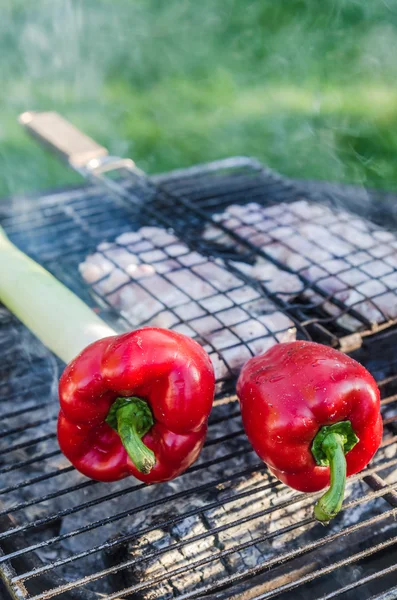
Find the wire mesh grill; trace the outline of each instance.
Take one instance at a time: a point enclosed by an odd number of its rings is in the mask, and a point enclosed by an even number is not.
[[[354,219],[346,212],[332,212],[329,208],[302,200],[288,205],[284,203],[265,208],[255,202],[245,206],[233,205],[216,217],[225,226],[245,237],[300,273],[330,297],[324,309],[332,313],[332,306],[327,308],[335,297],[354,309],[362,317],[361,322],[349,325],[353,330],[363,324],[381,323],[396,318],[397,298],[395,294],[397,258],[396,254],[397,240],[392,233],[382,230],[370,230],[368,222],[361,219]],[[218,244],[231,245],[226,235],[211,227],[207,228],[206,236]],[[287,294],[293,297],[296,293],[291,289]],[[313,296],[306,290],[306,296]]]
[[[381,390],[385,432],[383,444],[371,466],[350,480],[343,512],[327,530],[313,522],[311,508],[316,495],[297,494],[273,478],[252,451],[244,435],[235,396],[224,386],[217,396],[205,448],[196,465],[174,482],[151,487],[129,480],[110,485],[89,481],[77,473],[59,452],[54,431],[57,411],[56,382],[62,367],[6,310],[1,311],[0,337],[1,364],[0,525],[0,569],[15,597],[42,600],[53,597],[78,598],[165,598],[226,597],[242,595],[249,598],[333,597],[344,592],[346,598],[382,593],[393,585],[395,570],[397,486],[396,431],[397,369],[392,328],[366,339],[356,355],[377,378]],[[30,213],[13,211],[2,220],[12,239],[57,275],[120,330],[131,327],[132,315],[122,311],[112,295],[131,284],[153,296],[149,278],[137,279],[119,265],[117,252],[132,253],[139,258],[135,267],[162,264],[162,279],[187,296],[185,288],[170,276],[195,266],[208,294],[180,299],[170,311],[169,302],[161,302],[153,316],[171,318],[173,327],[191,327],[198,339],[220,352],[213,335],[231,327],[221,313],[230,309],[243,311],[241,322],[261,322],[260,317],[281,313],[286,324],[261,336],[273,340],[293,323],[300,337],[330,331],[331,340],[344,330],[337,324],[325,329],[329,316],[317,316],[308,302],[286,303],[278,292],[240,271],[233,253],[220,247],[218,255],[201,236],[212,214],[233,203],[245,201],[295,201],[301,194],[294,188],[241,165],[236,169],[206,169],[155,180],[161,191],[154,196],[152,188],[128,181],[124,189],[145,199],[144,206],[101,194],[93,188],[43,198]],[[78,264],[104,240],[110,241],[98,251],[113,264],[127,280],[104,291],[107,276],[94,281],[95,298],[78,274]],[[171,227],[182,242],[175,242],[170,231],[167,243],[156,242],[153,230],[146,232],[151,246],[132,247],[143,240],[142,227]],[[220,325],[203,333],[195,321],[216,314]],[[211,306],[212,299],[232,293],[229,308]],[[232,295],[237,290],[252,293],[249,309]],[[120,235],[132,232],[141,230],[140,238],[130,243],[120,243]],[[182,312],[193,303],[206,313],[197,318]],[[250,347],[251,340],[238,337],[235,347]],[[245,263],[249,265],[251,250],[242,242]],[[205,270],[209,263],[220,270],[215,278]],[[181,204],[175,200],[175,194],[183,194]],[[258,311],[250,304],[264,302]],[[157,258],[144,253],[161,251]],[[220,383],[231,374],[223,372]],[[225,362],[228,372],[234,367]]]
[[[131,327],[151,325],[169,328],[192,337],[201,343],[211,356],[214,365],[218,383],[228,379],[252,356],[262,352],[279,341],[286,341],[295,337],[294,323],[270,301],[236,275],[228,271],[221,259],[211,260],[197,252],[193,252],[173,235],[158,227],[144,227],[135,232],[121,235],[112,243],[101,243],[95,253],[79,266],[86,281],[93,279],[92,287],[99,297],[114,306],[128,321]]]
[[[391,232],[342,209],[343,198],[320,196],[322,203],[313,201],[311,197],[258,165],[256,171],[235,173],[233,178],[213,172],[204,192],[192,192],[192,188],[197,187],[197,176],[193,176],[186,182],[173,182],[163,185],[164,192],[191,209],[198,205],[212,220],[204,228],[204,237],[212,254],[224,252],[228,260],[251,279],[259,280],[267,294],[272,294],[289,305],[289,309],[295,309],[301,323],[317,324],[335,331],[335,326],[340,329],[336,336],[341,337],[341,331],[355,331],[376,330],[395,322],[397,315],[397,236]],[[275,277],[270,265],[277,265],[281,277]],[[309,311],[314,319],[306,318],[301,313]],[[383,225],[387,222],[390,206],[383,219]]]

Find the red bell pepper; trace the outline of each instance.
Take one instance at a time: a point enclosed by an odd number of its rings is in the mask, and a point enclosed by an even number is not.
[[[58,440],[63,453],[79,471],[90,478],[102,481],[115,481],[130,475],[148,483],[170,480],[185,471],[197,458],[202,448],[207,430],[207,420],[212,406],[214,394],[214,373],[210,358],[200,345],[188,337],[171,331],[154,328],[145,328],[123,335],[107,337],[91,344],[69,363],[61,377],[59,385],[60,409],[58,424]]]
[[[276,345],[264,354],[249,360],[242,369],[237,385],[237,393],[240,403],[244,428],[255,451],[276,477],[294,489],[306,492],[319,491],[330,484],[330,488],[315,505],[315,515],[318,520],[328,522],[340,510],[343,500],[346,477],[362,470],[372,458],[380,444],[382,436],[382,425],[379,390],[374,379],[364,367],[350,357],[323,345],[304,341]]]

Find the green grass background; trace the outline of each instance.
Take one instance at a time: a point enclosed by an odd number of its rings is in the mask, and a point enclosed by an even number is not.
[[[26,109],[55,109],[118,155],[133,157],[140,167],[152,173],[234,155],[252,155],[288,176],[350,182],[385,188],[397,188],[397,0],[0,0],[0,196],[79,182],[79,178],[27,137],[16,121],[18,114]]]

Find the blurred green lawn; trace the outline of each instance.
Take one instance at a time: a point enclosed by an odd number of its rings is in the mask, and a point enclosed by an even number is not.
[[[397,0],[187,0],[0,0],[0,196],[74,183],[80,179],[28,138],[16,122],[19,113],[28,109],[56,109],[116,154],[133,157],[139,166],[152,173],[234,155],[253,155],[282,173],[295,177],[335,180],[386,188],[397,188]]]

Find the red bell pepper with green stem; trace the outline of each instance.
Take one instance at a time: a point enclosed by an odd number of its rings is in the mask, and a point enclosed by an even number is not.
[[[60,409],[58,424],[58,438],[61,450],[77,469],[88,477],[102,481],[115,481],[131,475],[147,483],[155,483],[172,479],[187,469],[197,458],[203,446],[207,430],[207,420],[212,406],[214,394],[214,371],[208,355],[200,345],[188,337],[171,331],[154,328],[143,328],[134,332],[102,339],[90,345],[69,363],[61,377],[59,385]]]
[[[382,436],[382,425],[379,390],[374,379],[364,367],[348,356],[326,346],[306,341],[296,341],[275,346],[261,356],[250,359],[243,367],[237,385],[237,389],[245,431],[255,451],[274,475],[292,488],[305,492],[319,491],[330,484],[329,490],[320,498],[315,507],[315,516],[319,521],[327,522],[336,515],[342,506],[346,477],[362,470],[372,458],[380,444]]]
[[[11,242],[0,226],[0,300],[51,350],[67,365],[60,381],[59,390],[61,408],[58,423],[58,438],[61,449],[76,468],[89,477],[104,481],[118,480],[131,474],[145,482],[157,482],[172,479],[189,467],[196,459],[203,445],[207,429],[207,422],[214,396],[214,372],[209,356],[201,346],[186,336],[162,329],[146,328],[127,334],[118,335],[76,296],[41,266],[23,253]]]

